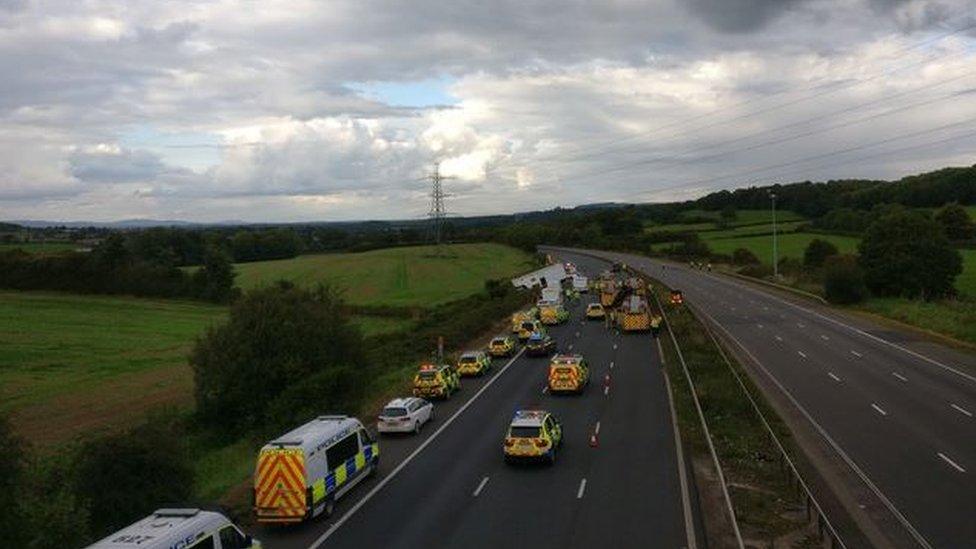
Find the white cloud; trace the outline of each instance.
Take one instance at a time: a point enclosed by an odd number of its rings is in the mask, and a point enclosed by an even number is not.
[[[976,86],[973,36],[950,31],[972,22],[973,0],[694,0],[626,1],[595,5],[521,2],[337,0],[324,6],[311,0],[122,2],[118,0],[64,1],[0,2],[0,206],[5,216],[107,219],[132,216],[194,219],[296,220],[411,217],[427,208],[423,176],[437,160],[450,179],[452,213],[477,214],[615,200],[671,199],[763,178],[890,177],[966,160],[964,140],[949,147],[914,148],[896,156],[840,155],[740,177],[725,177],[934,127],[976,115],[972,95],[957,95]],[[442,81],[457,103],[451,108],[408,108],[361,91],[367,82],[435,83]],[[891,143],[889,150],[947,138],[959,128]],[[166,134],[204,136],[196,149],[153,137]],[[131,135],[150,136],[132,146]]]

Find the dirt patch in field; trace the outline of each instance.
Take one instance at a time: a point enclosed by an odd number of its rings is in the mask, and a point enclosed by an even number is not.
[[[125,429],[142,421],[149,410],[164,406],[191,407],[193,402],[193,385],[192,372],[188,364],[174,367],[164,367],[142,372],[122,375],[106,381],[93,390],[64,395],[37,405],[26,406],[13,413],[12,420],[17,431],[39,449],[43,450],[82,437],[96,436]]]

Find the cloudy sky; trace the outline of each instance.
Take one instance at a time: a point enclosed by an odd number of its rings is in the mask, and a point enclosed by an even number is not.
[[[450,0],[114,0],[0,0],[0,219],[93,220],[154,219],[278,221],[421,218],[428,207],[427,184],[421,179],[440,161],[453,215],[500,213],[605,201],[661,201],[698,196],[710,190],[762,183],[841,177],[893,178],[938,167],[976,164],[976,0]]]

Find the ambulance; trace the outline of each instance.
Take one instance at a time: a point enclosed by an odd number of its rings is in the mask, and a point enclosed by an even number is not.
[[[266,444],[259,452],[254,477],[254,511],[257,521],[263,523],[297,523],[322,514],[331,515],[337,500],[365,478],[375,472],[378,465],[379,447],[358,419],[342,415],[324,415],[311,421]]]

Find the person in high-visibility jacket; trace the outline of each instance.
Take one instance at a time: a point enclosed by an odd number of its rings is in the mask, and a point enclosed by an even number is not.
[[[659,336],[662,319],[660,316],[654,315],[651,319],[651,330],[653,337],[657,338]]]

